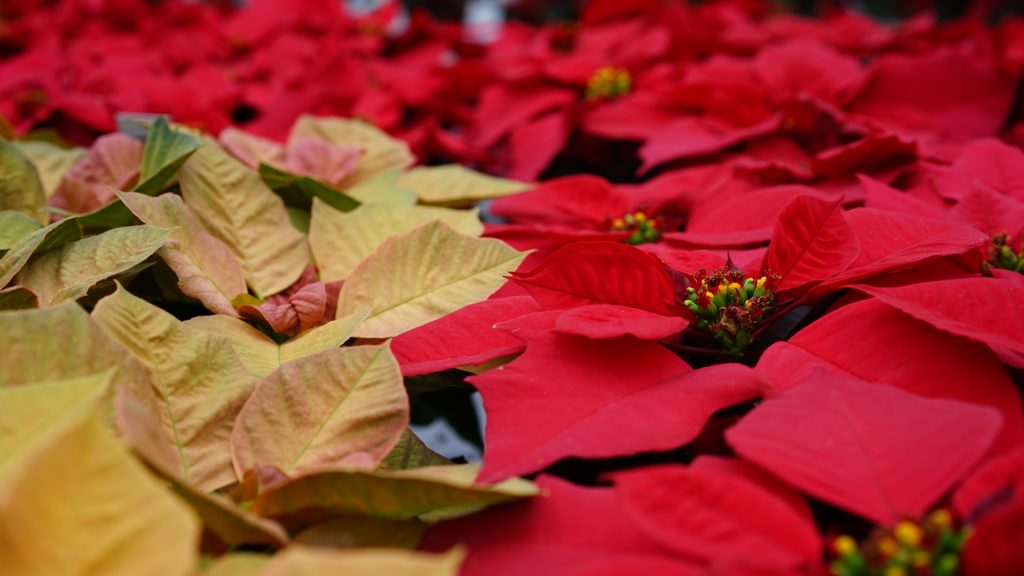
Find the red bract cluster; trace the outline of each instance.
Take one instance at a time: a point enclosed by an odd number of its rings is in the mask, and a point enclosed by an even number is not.
[[[491,44],[474,44],[468,31],[415,12],[400,30],[395,5],[355,19],[332,2],[257,1],[242,8],[126,1],[67,2],[45,13],[32,1],[1,7],[0,110],[19,133],[50,126],[75,139],[112,131],[115,111],[159,112],[221,136],[199,138],[159,184],[139,178],[144,146],[124,135],[102,136],[52,183],[48,203],[54,211],[95,222],[97,211],[119,206],[150,225],[205,228],[240,256],[234,292],[187,285],[172,258],[182,241],[152,244],[178,278],[182,301],[199,301],[221,321],[205,324],[255,332],[277,356],[231,429],[230,460],[243,490],[264,468],[281,468],[255,510],[295,536],[314,523],[352,510],[318,500],[315,475],[341,474],[329,466],[377,467],[395,446],[406,421],[368,448],[322,452],[309,464],[278,466],[265,421],[290,394],[307,398],[296,421],[317,409],[311,392],[276,392],[304,375],[280,351],[343,318],[351,326],[326,348],[391,354],[409,389],[471,386],[481,393],[487,417],[483,461],[471,491],[520,476],[534,478],[541,494],[452,520],[441,506],[383,518],[430,522],[419,548],[434,552],[465,546],[464,575],[775,574],[1012,576],[1024,570],[1024,245],[1024,131],[1019,116],[1024,24],[1010,17],[993,26],[977,18],[939,23],[926,14],[890,27],[848,11],[810,20],[776,12],[762,2],[589,1],[578,21],[537,26],[512,21]],[[249,216],[216,233],[216,220],[232,216],[210,197],[246,178],[261,186],[261,201],[297,225],[259,221],[276,235],[242,238]],[[48,289],[42,273],[19,273],[42,238],[0,285],[0,292]],[[525,185],[447,167],[406,170],[416,156],[423,163],[457,162]],[[168,224],[146,210],[159,192],[178,217]],[[269,247],[288,244],[288,277],[265,270],[282,262]],[[355,117],[373,125],[301,117],[306,113]],[[101,321],[125,294],[96,304]],[[483,198],[484,226],[465,208]],[[391,391],[388,404],[400,421],[402,394]],[[339,539],[308,537],[302,543],[341,546]]]

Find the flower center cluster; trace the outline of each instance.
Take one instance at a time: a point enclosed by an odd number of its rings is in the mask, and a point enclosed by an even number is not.
[[[994,236],[988,248],[988,259],[983,265],[984,272],[989,273],[992,268],[996,268],[1014,271],[1020,273],[1024,273],[1024,240],[1015,250],[1010,244],[1009,235],[1004,232]]]
[[[753,339],[754,331],[774,302],[774,294],[767,288],[767,276],[756,279],[745,277],[740,271],[723,268],[709,275],[702,269],[694,277],[700,284],[696,287],[688,287],[686,300],[682,303],[697,317],[694,324],[697,328],[712,335],[732,355],[741,355]]]
[[[829,568],[834,576],[907,576],[919,574],[927,574],[933,576],[952,576],[958,573],[959,554],[971,532],[968,527],[958,529],[954,527],[950,513],[946,510],[940,509],[933,512],[920,522],[902,521],[890,530],[876,528],[860,546],[852,537],[845,535],[835,538],[832,543],[832,550],[835,557]]]
[[[614,219],[611,224],[611,231],[616,232],[629,232],[630,236],[624,242],[634,245],[650,242],[655,242],[662,236],[658,226],[657,218],[649,218],[644,212],[638,211],[633,213],[628,213],[621,218]]]
[[[631,76],[629,72],[623,68],[611,67],[602,67],[592,74],[587,83],[586,95],[588,99],[607,98],[614,98],[626,95],[631,91]]]

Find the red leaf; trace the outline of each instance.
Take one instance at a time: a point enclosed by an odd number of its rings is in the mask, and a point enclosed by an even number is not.
[[[400,364],[403,376],[409,376],[432,373],[467,365],[480,364],[499,357],[520,352],[524,349],[523,341],[505,331],[494,328],[494,324],[532,312],[539,309],[532,297],[525,296],[486,300],[463,308],[417,328],[403,333],[391,340],[391,350]]]
[[[512,363],[469,379],[481,391],[488,414],[487,444],[481,481],[492,481],[537,470],[569,456],[601,458],[672,449],[688,443],[698,435],[709,417],[717,410],[759,397],[763,386],[753,371],[741,365],[725,364],[692,371],[687,364],[658,344],[629,338],[599,341],[549,333],[536,335],[529,340],[526,352]]]
[[[814,573],[820,563],[821,539],[811,518],[798,513],[788,503],[767,490],[741,477],[708,469],[663,466],[619,473],[614,476],[616,488],[620,491],[632,519],[653,538],[682,556],[695,558],[716,572],[724,568],[738,573],[746,565],[760,568],[770,573]]]
[[[796,288],[827,279],[846,269],[857,257],[858,251],[854,232],[843,216],[840,201],[827,201],[808,196],[799,196],[790,201],[780,212],[764,262],[763,268],[782,277],[774,289],[778,291]]]
[[[1012,238],[1024,229],[1024,203],[982,187],[975,187],[965,194],[950,212],[950,219],[972,225],[989,236],[1005,232]]]
[[[709,246],[739,246],[753,242],[763,242],[771,239],[773,228],[779,220],[782,210],[794,199],[800,196],[810,196],[828,200],[829,196],[809,187],[794,185],[785,185],[765,188],[750,192],[723,197],[715,195],[704,198],[694,206],[686,225],[686,232],[665,234],[674,240]]]
[[[669,556],[665,549],[628,521],[622,521],[626,512],[617,491],[607,488],[584,488],[553,477],[541,476],[537,481],[547,494],[529,501],[492,508],[472,516],[435,525],[426,533],[420,546],[425,550],[442,551],[458,544],[467,545],[469,553],[460,569],[461,576],[549,576],[606,574],[609,566],[629,567],[623,574],[662,574],[676,576],[703,574],[701,567],[686,560]]]
[[[1020,446],[1017,450],[988,461],[966,480],[954,495],[953,504],[959,516],[972,524],[973,534],[968,540],[962,556],[965,574],[969,576],[1012,576],[1020,571],[1020,536],[1024,531],[1024,446]]]
[[[588,175],[577,175],[549,180],[526,192],[498,199],[493,202],[491,209],[494,214],[506,218],[512,223],[527,224],[563,224],[608,230],[611,218],[619,218],[630,209],[630,201],[624,194],[602,178]]]
[[[952,499],[954,509],[960,517],[969,520],[979,517],[999,506],[1015,500],[1024,500],[1024,445],[1020,445],[1014,450],[988,460],[968,477],[957,490]]]
[[[947,173],[935,181],[936,188],[944,196],[952,198],[960,198],[970,190],[979,186],[987,188],[1020,201],[1024,201],[1024,152],[1017,148],[995,139],[989,138],[972,142],[967,145]]]
[[[615,304],[634,307],[664,315],[676,315],[675,288],[665,268],[657,258],[632,246],[611,242],[577,242],[559,249],[532,270],[522,273],[516,272],[511,275],[512,279],[525,287],[542,306],[553,308],[567,308],[597,303]]]
[[[827,150],[817,154],[812,162],[812,169],[818,174],[830,178],[839,178],[861,172],[868,172],[892,167],[916,158],[918,153],[918,146],[914,141],[892,134],[880,134],[872,133],[856,141]]]
[[[865,206],[871,209],[933,219],[942,220],[946,219],[946,208],[940,203],[932,203],[908,193],[903,192],[870,177],[860,174],[858,179],[865,192]],[[848,211],[847,216],[849,221],[850,214]]]
[[[509,138],[510,166],[506,175],[510,178],[526,181],[536,181],[566,145],[569,133],[568,119],[563,111],[556,111],[513,130]]]
[[[834,290],[854,282],[908,268],[938,257],[963,254],[985,245],[989,241],[985,235],[968,226],[865,208],[851,210],[846,213],[846,218],[856,235],[860,253],[847,269],[824,283],[820,290]]]
[[[786,100],[805,94],[810,94],[834,104],[844,104],[857,94],[863,87],[867,79],[867,74],[857,60],[843,54],[820,42],[807,39],[795,39],[782,44],[765,47],[757,55],[753,62],[754,70],[769,92],[777,99]]]
[[[942,330],[986,344],[996,349],[1003,348],[1018,354],[1024,354],[1024,291],[1024,285],[993,278],[982,277],[924,282],[906,286],[880,287],[861,285],[851,287],[872,295],[889,305]]]
[[[891,387],[868,384],[862,381],[836,379],[822,374],[765,401],[725,434],[728,441],[738,453],[813,496],[881,524],[891,525],[905,517],[918,517],[925,513],[954,483],[968,471],[989,448],[1002,423],[996,410],[951,400],[922,398]]]
[[[845,306],[821,318],[798,332],[787,342],[778,342],[767,349],[759,361],[757,368],[776,391],[788,389],[823,370],[838,378],[856,377],[870,382],[892,386],[920,396],[953,399],[994,408],[1002,413],[1004,425],[992,451],[1000,451],[1024,441],[1024,416],[1019,393],[997,357],[983,345],[947,334],[873,299]]]
[[[557,333],[583,336],[592,339],[607,339],[628,335],[645,340],[657,340],[681,332],[688,324],[684,318],[677,316],[664,316],[635,308],[608,304],[598,304],[573,308],[559,315],[553,328]]]
[[[710,116],[701,117],[680,117],[665,126],[662,131],[652,136],[641,148],[639,153],[643,163],[642,171],[647,171],[660,164],[689,157],[717,152],[751,138],[767,134],[776,130],[779,125],[779,117],[772,117],[751,126],[736,126],[723,120]]]
[[[474,142],[477,146],[485,148],[493,145],[513,129],[523,125],[533,118],[553,108],[563,106],[575,100],[575,95],[570,90],[538,87],[515,87],[504,84],[493,84],[481,92],[480,101],[476,109]]]

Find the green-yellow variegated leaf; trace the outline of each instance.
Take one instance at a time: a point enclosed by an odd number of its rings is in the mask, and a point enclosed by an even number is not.
[[[203,491],[212,491],[235,481],[230,454],[230,438],[234,421],[257,381],[244,367],[227,338],[188,327],[168,313],[118,287],[116,291],[99,302],[93,311],[92,318],[148,369],[157,395],[160,417],[164,427],[166,442],[175,448],[178,458],[176,472]]]
[[[21,310],[34,308],[38,308],[38,297],[30,290],[26,288],[18,286],[14,286],[0,290],[0,311],[9,310]]]
[[[480,173],[459,165],[444,165],[431,167],[418,167],[400,174],[396,183],[399,187],[414,190],[421,203],[437,205],[462,206],[478,201],[506,196],[528,189],[530,185],[523,182],[495,177]]]
[[[399,470],[417,468],[428,466],[451,465],[451,461],[430,449],[412,430],[407,429],[398,443],[381,463],[380,470]]]
[[[338,183],[338,188],[344,190],[384,172],[402,169],[412,165],[414,158],[406,143],[389,135],[375,127],[362,121],[338,118],[327,118],[303,115],[293,124],[289,139],[289,144],[304,138],[320,138],[335,144],[361,147],[363,152],[355,171]]]
[[[83,233],[81,225],[76,218],[66,218],[35,231],[19,240],[0,257],[0,288],[5,287],[25,265],[36,251],[51,249],[82,238]]]
[[[42,307],[48,307],[66,300],[72,300],[84,296],[93,285],[100,281],[126,271],[142,262],[157,251],[164,243],[172,230],[147,226],[133,226],[125,228],[118,228],[50,250],[36,256],[17,276],[18,283],[36,293]]]
[[[200,526],[195,516],[120,445],[95,411],[81,411],[76,417],[63,421],[53,433],[45,435],[11,463],[0,485],[0,563],[4,574],[42,576],[189,576],[196,567]]]
[[[415,191],[406,188],[402,188],[397,185],[399,171],[393,170],[378,174],[347,189],[346,194],[362,203],[372,203],[408,206],[414,205],[418,200]]]
[[[35,167],[14,144],[0,138],[0,210],[11,210],[21,212],[43,224],[48,223],[49,216],[46,208],[47,198]]]
[[[0,387],[0,431],[0,480],[4,477],[7,466],[20,454],[31,447],[34,441],[56,428],[80,410],[93,410],[109,385],[113,374],[113,368],[107,371],[80,377],[18,386]]]
[[[0,253],[7,251],[16,245],[20,241],[30,235],[34,232],[42,228],[42,224],[29,216],[21,212],[10,210],[0,210]]]
[[[306,474],[270,488],[254,502],[253,510],[263,516],[281,519],[291,525],[303,525],[306,520],[335,515],[365,515],[382,518],[407,519],[429,514],[446,513],[452,515],[503,502],[532,497],[539,493],[535,484],[523,479],[513,478],[492,486],[476,485],[475,480],[480,470],[477,464],[423,467],[396,471],[365,471],[336,469]]]
[[[336,465],[348,465],[373,468],[383,459],[399,440],[408,423],[408,401],[398,365],[388,346],[339,347],[283,364],[260,383],[238,417],[231,439],[236,474],[241,478],[246,471],[265,466],[274,466],[291,475]]]
[[[335,550],[301,546],[293,546],[271,559],[258,576],[313,576],[326,575],[366,576],[458,576],[460,565],[466,553],[460,549],[455,549],[443,554],[434,554],[404,550],[373,549],[359,550]]]
[[[55,307],[42,310],[21,310],[0,312],[0,386],[15,386],[85,377],[115,369],[112,379],[115,386],[124,386],[134,391],[148,389],[150,385],[148,372],[117,342],[107,335],[80,306],[72,302],[66,302]]]
[[[19,141],[14,144],[35,166],[46,197],[48,198],[54,194],[59,186],[64,176],[73,165],[84,156],[87,151],[83,148],[66,148],[44,141]]]
[[[227,545],[259,545],[282,547],[289,541],[287,533],[276,522],[256,516],[221,494],[208,492],[184,478],[181,472],[177,453],[167,441],[161,420],[132,395],[122,391],[117,398],[117,425],[124,439],[137,455],[162,477],[167,480],[175,491],[199,516],[207,529]]]
[[[199,147],[199,139],[186,131],[178,131],[171,128],[165,116],[160,116],[148,129],[140,170],[139,183],[134,190],[144,194],[151,195],[159,194],[173,178],[181,166]]]
[[[183,293],[200,301],[207,309],[218,314],[237,316],[237,312],[231,302],[237,295],[246,294],[245,273],[237,258],[221,240],[210,234],[199,224],[180,196],[173,194],[164,194],[156,198],[136,193],[120,193],[119,197],[135,216],[146,224],[173,229],[168,242],[157,252],[178,277],[178,287]]]
[[[443,208],[419,206],[401,206],[385,204],[367,204],[348,212],[338,211],[320,202],[314,202],[313,207],[309,241],[314,259],[318,265],[321,280],[328,282],[347,278],[363,260],[371,254],[389,237],[406,233],[426,223],[438,220],[446,223],[454,230],[464,235],[476,237],[482,235],[483,229],[477,210],[455,210]]]
[[[305,331],[281,344],[277,343],[249,324],[239,319],[220,315],[195,317],[185,322],[185,324],[207,332],[222,335],[230,340],[240,358],[250,372],[258,376],[266,376],[286,362],[341,346],[349,338],[356,327],[367,315],[367,310],[359,310],[354,313]]]
[[[405,234],[389,238],[358,266],[344,283],[339,297],[338,316],[346,315],[357,309],[366,308],[371,310],[370,315],[353,333],[359,337],[382,338],[392,337],[488,297],[505,283],[505,275],[518,267],[526,255],[495,239],[482,239],[461,235],[442,222],[435,221],[416,228]]]
[[[226,244],[239,260],[245,270],[249,284],[262,297],[272,295],[290,286],[299,278],[309,262],[309,254],[304,235],[291,225],[283,202],[262,181],[258,175],[227,153],[213,139],[205,137],[201,146],[182,167],[179,173],[179,183],[184,201],[207,230]]]

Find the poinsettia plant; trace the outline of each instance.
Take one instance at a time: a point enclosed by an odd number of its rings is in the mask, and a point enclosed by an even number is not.
[[[998,575],[1019,573],[1024,517],[1024,164],[1014,92],[1021,70],[1019,22],[1010,18],[993,27],[973,18],[939,24],[924,15],[890,27],[843,10],[815,20],[774,12],[761,2],[588,2],[576,24],[508,22],[494,43],[478,44],[469,30],[388,4],[356,17],[334,3],[263,1],[232,8],[203,4],[71,1],[48,14],[32,1],[0,7],[0,211],[0,566],[14,574],[609,574]],[[479,462],[442,451],[415,423],[426,412],[440,412],[483,451]],[[143,133],[114,132],[114,111],[169,112],[139,120]]]

